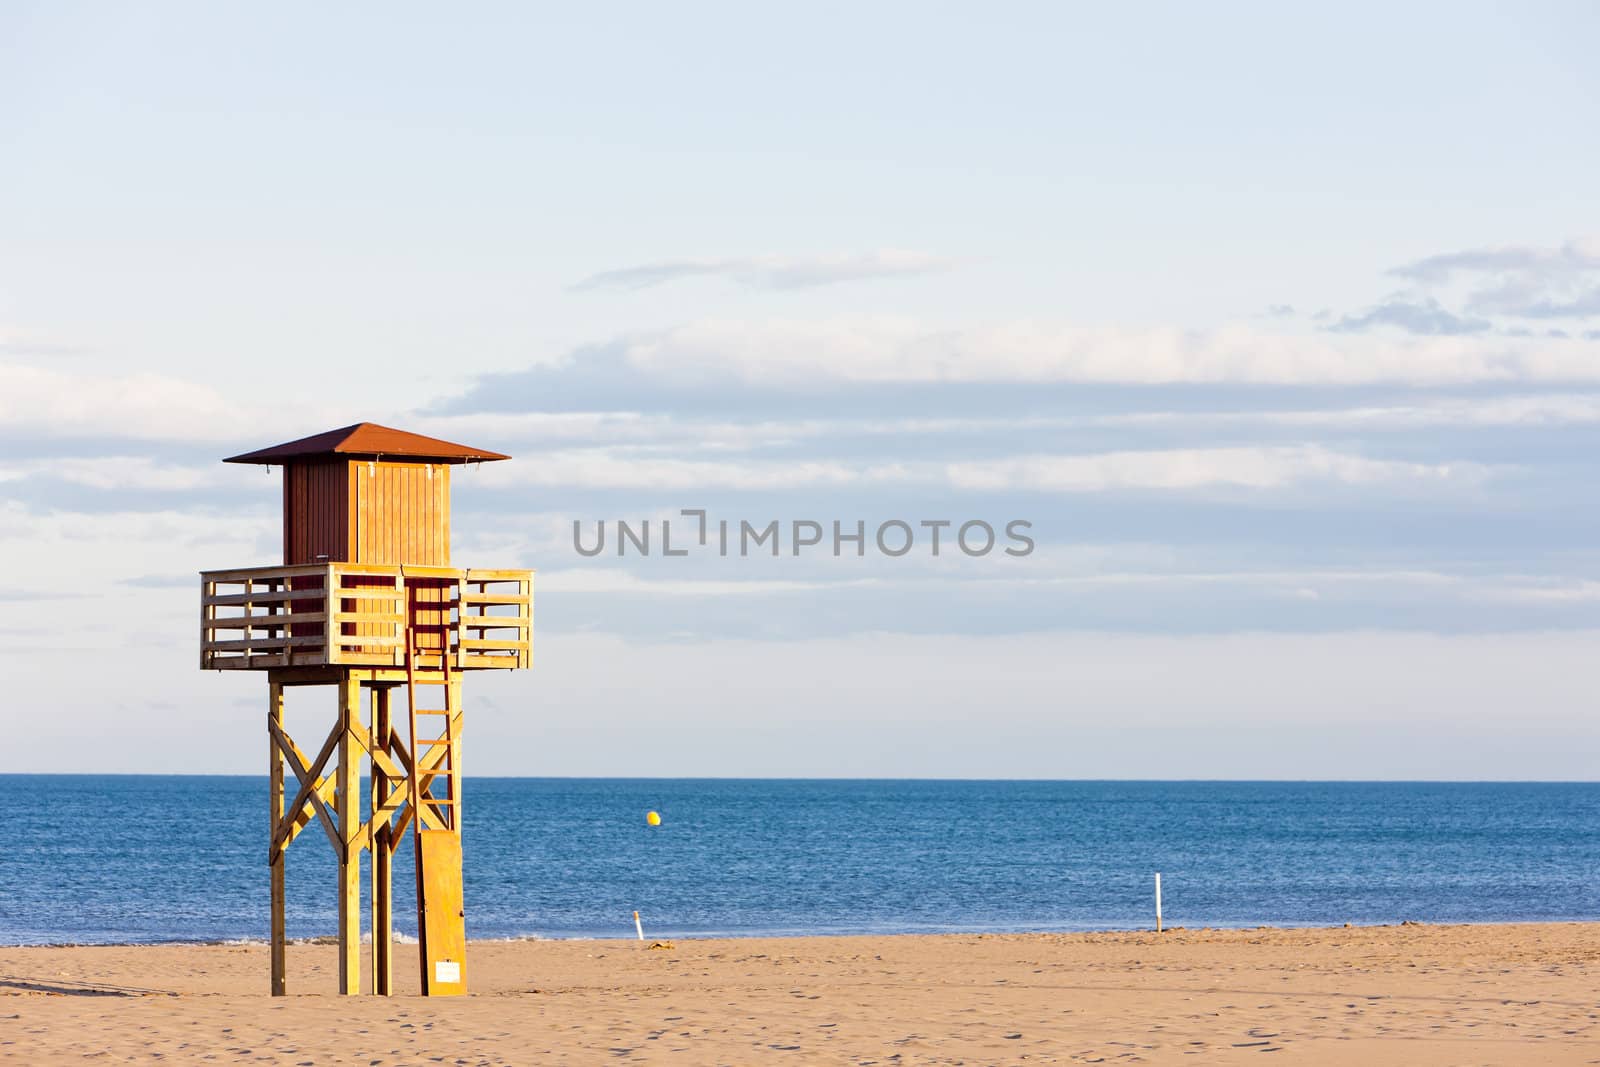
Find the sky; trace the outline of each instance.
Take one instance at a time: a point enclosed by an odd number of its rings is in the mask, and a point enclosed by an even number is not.
[[[1600,769],[1600,700],[1590,674],[1600,642],[1600,127],[1592,49],[1600,14],[1585,4],[819,5],[281,5],[10,3],[0,10],[0,663],[7,685],[0,771],[260,773],[265,679],[197,671],[198,571],[279,560],[279,475],[219,458],[364,419],[509,453],[514,460],[456,472],[452,537],[457,565],[536,568],[535,670],[472,676],[467,695],[468,774],[1074,778],[1587,779]],[[780,552],[660,554],[660,523],[689,532],[685,509],[782,533]],[[927,546],[929,522],[989,522],[1001,540],[984,556]],[[794,520],[867,530],[867,551],[790,548]],[[309,734],[332,713],[332,691],[295,690],[290,708]],[[655,553],[616,555],[615,521],[654,525]],[[878,551],[872,532],[898,520],[918,537],[904,556]],[[606,552],[577,552],[573,526],[612,525]],[[1032,551],[1006,555],[1011,521],[1025,522]]]

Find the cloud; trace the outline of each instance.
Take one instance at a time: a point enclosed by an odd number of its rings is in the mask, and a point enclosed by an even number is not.
[[[1174,405],[1193,409],[1195,396],[1245,412],[1260,408],[1270,390],[1336,393],[1390,386],[1405,389],[1600,385],[1600,336],[1417,335],[1385,330],[1337,332],[1234,323],[1210,331],[1092,326],[1034,319],[951,326],[909,317],[842,316],[822,318],[702,319],[667,328],[635,331],[572,352],[565,361],[482,375],[423,414],[442,436],[465,435],[480,418],[493,416],[508,430],[537,442],[582,441],[585,419],[603,440],[661,440],[663,414],[676,428],[736,424],[748,444],[794,429],[806,438],[839,419],[876,420],[889,427],[898,420],[1025,419],[1064,413]],[[697,447],[709,448],[731,434],[710,433]],[[1156,386],[1170,391],[1157,400]]]
[[[484,438],[511,450],[544,449],[554,442],[568,447],[588,445],[677,447],[689,452],[726,454],[801,445],[817,451],[830,442],[859,438],[858,447],[897,437],[944,438],[968,448],[971,442],[1023,433],[1160,431],[1190,433],[1310,427],[1331,431],[1400,431],[1433,428],[1569,426],[1600,423],[1600,392],[1567,391],[1484,397],[1439,397],[1415,403],[1252,410],[1154,408],[1130,412],[968,416],[832,417],[736,420],[632,413],[479,413],[468,415],[415,417],[406,424],[421,432],[450,439]]]
[[[1398,338],[1345,334],[1277,332],[1236,325],[1210,331],[1104,327],[1024,320],[955,329],[899,318],[840,318],[820,320],[704,320],[673,328],[624,336],[598,354],[658,380],[678,380],[699,385],[722,378],[744,383],[809,387],[821,381],[849,383],[1028,383],[1337,385],[1388,384],[1433,385],[1530,381],[1600,381],[1600,362],[1592,345],[1566,339],[1513,340],[1495,337],[1437,336]]]
[[[1514,273],[1559,274],[1600,270],[1600,237],[1570,241],[1556,248],[1522,245],[1477,248],[1431,256],[1391,269],[1390,274],[1423,282],[1440,283],[1463,274],[1499,274]]]
[[[671,441],[697,451],[774,447],[827,435],[853,416],[863,432],[919,432],[915,417],[928,421],[920,432],[989,432],[1001,423],[1085,406],[1083,386],[1404,387],[1600,383],[1600,335],[1575,337],[1304,332],[1238,324],[1209,331],[1088,326],[1030,319],[953,327],[911,318],[850,316],[815,319],[710,319],[624,335],[574,353],[566,362],[483,376],[432,412],[305,408],[288,412],[268,394],[227,395],[205,382],[161,375],[108,375],[0,362],[0,480],[35,472],[35,461],[70,454],[81,461],[58,470],[63,483],[110,488],[179,489],[218,485],[214,457],[365,418],[490,445],[506,438],[536,446]],[[1177,417],[1179,413],[1074,418],[1063,425],[1087,427]]]
[[[1144,420],[1159,418],[1241,424],[1259,423],[1356,429],[1360,428],[1499,427],[1576,425],[1600,422],[1600,396],[1592,393],[1549,393],[1486,398],[1444,398],[1422,404],[1354,407],[1324,409],[1203,414],[1186,413],[1129,415],[1127,419]]]
[[[869,578],[840,580],[700,579],[649,579],[624,570],[593,568],[570,568],[556,571],[541,571],[538,580],[538,593],[627,593],[672,596],[762,596],[793,593],[818,594],[845,588],[875,587],[885,584],[879,579]]]
[[[1510,602],[1553,603],[1591,603],[1600,602],[1600,581],[1588,579],[1558,578],[1545,580],[1537,584],[1526,584],[1487,588],[1479,594],[1482,598]]]
[[[866,253],[820,257],[791,257],[773,256],[721,259],[669,261],[601,272],[579,281],[573,288],[578,291],[605,289],[642,289],[694,277],[722,277],[753,288],[782,290],[814,287],[867,279],[916,276],[947,270],[953,265],[953,260],[916,251],[886,249]]]
[[[238,479],[219,464],[202,467],[163,464],[143,456],[107,456],[58,458],[35,460],[0,467],[0,483],[27,478],[40,478],[101,490],[151,490],[180,491],[222,487],[238,483]]]
[[[1417,301],[1400,298],[1393,298],[1358,315],[1347,315],[1329,329],[1339,332],[1356,332],[1384,326],[1393,326],[1413,334],[1432,336],[1446,336],[1482,333],[1492,329],[1492,324],[1484,319],[1462,317],[1446,309],[1435,299],[1429,298]]]
[[[1542,297],[1527,301],[1517,309],[1516,314],[1529,318],[1584,318],[1600,315],[1600,287],[1595,287],[1568,299]]]
[[[1247,447],[1138,451],[1071,456],[1027,456],[985,462],[951,464],[945,469],[954,488],[985,490],[1015,489],[1075,492],[1118,490],[1151,490],[1178,491],[1222,487],[1262,490],[1282,489],[1305,483],[1368,485],[1399,482],[1476,483],[1488,476],[1490,469],[1480,464],[1426,464],[1372,459],[1311,445],[1288,447]]]
[[[264,509],[259,513],[201,512],[193,509],[150,511],[125,510],[100,512],[60,511],[35,512],[12,500],[0,502],[0,551],[11,558],[27,558],[38,580],[59,588],[94,589],[105,583],[119,583],[134,575],[196,573],[201,569],[260,562],[263,550],[275,550],[281,537],[281,518]]]
[[[227,396],[210,385],[155,374],[107,375],[88,370],[72,373],[13,362],[0,362],[0,428],[56,438],[79,437],[102,439],[116,437],[150,440],[223,442],[261,434],[279,440],[353,421],[321,408],[295,405],[292,412],[268,402],[252,402],[248,395]]]
[[[1429,257],[1394,269],[1391,274],[1411,280],[1427,291],[1453,286],[1465,288],[1464,294],[1458,294],[1464,308],[1475,316],[1498,316],[1515,319],[1584,319],[1600,315],[1600,238],[1570,241],[1558,247],[1508,246],[1472,249]]]
[[[642,489],[663,491],[713,489],[752,490],[787,490],[805,488],[832,488],[901,481],[909,476],[906,469],[896,464],[854,464],[847,462],[778,462],[686,459],[602,448],[573,449],[544,453],[535,464],[485,466],[481,478],[486,487],[531,486],[585,489]]]
[[[890,461],[871,463],[682,460],[601,448],[569,450],[545,455],[539,463],[484,470],[485,486],[532,486],[582,489],[695,490],[736,490],[753,491],[921,486],[978,491],[1005,490],[1083,492],[1130,490],[1183,491],[1219,487],[1274,491],[1306,483],[1373,485],[1398,482],[1476,484],[1493,472],[1489,466],[1473,463],[1417,463],[1373,459],[1312,445],[1281,447],[1243,447],[1125,451],[1063,455],[1024,455],[974,462]]]

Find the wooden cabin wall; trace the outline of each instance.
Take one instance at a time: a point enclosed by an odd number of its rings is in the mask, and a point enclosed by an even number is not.
[[[440,463],[428,464],[374,461],[350,463],[353,524],[352,559],[359,562],[445,567],[450,564],[450,537],[449,518],[450,466]],[[448,598],[444,582],[419,577],[407,579],[407,610],[419,648],[440,649],[447,643],[445,625],[451,612],[441,606]]]
[[[345,460],[288,464],[284,469],[283,533],[284,563],[289,565],[350,559],[350,539],[349,477]]]
[[[449,518],[450,468],[446,463],[350,462],[350,476],[353,522],[352,561],[368,563],[450,566],[450,533]]]

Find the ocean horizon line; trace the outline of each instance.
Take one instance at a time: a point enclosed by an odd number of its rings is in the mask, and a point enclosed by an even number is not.
[[[1270,778],[1178,777],[1069,777],[1053,778],[1031,777],[758,775],[510,775],[462,773],[466,781],[681,782],[866,783],[1077,784],[1112,785],[1122,784],[1317,785],[1600,785],[1600,777],[1588,779],[1472,778],[1383,778],[1335,777]],[[150,772],[132,771],[0,771],[0,778],[130,778],[147,779],[170,778],[248,780],[266,779],[264,773],[181,771]]]

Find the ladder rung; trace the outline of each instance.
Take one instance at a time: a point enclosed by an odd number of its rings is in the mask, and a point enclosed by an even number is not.
[[[444,743],[449,743],[453,742],[453,738],[444,737],[439,738],[427,738],[417,739],[415,743],[418,745],[432,745]]]

